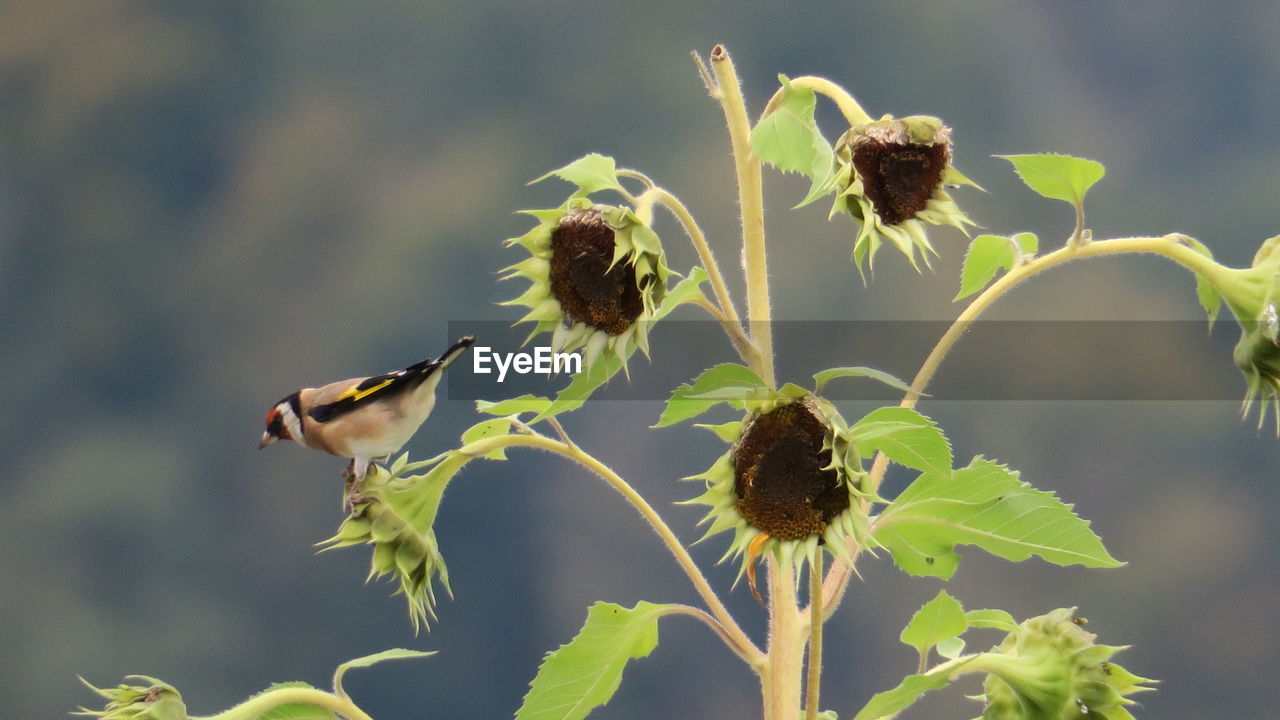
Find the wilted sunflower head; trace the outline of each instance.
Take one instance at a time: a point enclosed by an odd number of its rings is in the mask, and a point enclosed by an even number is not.
[[[509,245],[519,245],[529,250],[531,257],[506,269],[505,279],[522,276],[532,283],[523,295],[504,304],[525,306],[531,309],[519,322],[536,322],[529,339],[545,331],[553,331],[552,352],[569,352],[585,346],[585,366],[590,366],[605,351],[624,359],[638,348],[647,355],[649,323],[666,293],[669,271],[658,236],[629,208],[595,204],[577,196],[558,209],[528,212],[539,220],[539,224],[524,236],[507,241]]]
[[[871,266],[875,255],[886,239],[899,249],[916,267],[916,248],[927,265],[930,253],[936,254],[927,237],[924,223],[953,226],[962,231],[974,224],[950,197],[945,188],[962,184],[975,185],[951,166],[951,130],[935,117],[912,116],[896,119],[887,115],[880,120],[852,127],[836,144],[838,190],[834,212],[846,212],[862,224],[854,245],[854,258],[860,269]]]
[[[140,675],[130,675],[124,679],[140,681],[146,685],[132,685],[124,683],[114,688],[98,688],[83,680],[83,684],[108,701],[103,710],[90,710],[83,707],[75,714],[109,720],[188,720],[187,710],[179,692],[172,686],[154,678]]]
[[[1134,703],[1126,696],[1153,688],[1144,685],[1153,681],[1135,675],[1109,660],[1124,647],[1095,644],[1096,635],[1083,630],[1084,621],[1076,616],[1073,608],[1063,608],[1027,620],[1016,627],[999,646],[972,661],[972,666],[988,672],[982,698],[986,704],[982,717],[987,720],[1133,720],[1126,706]]]
[[[794,564],[798,568],[815,560],[820,546],[847,560],[846,539],[866,540],[866,519],[860,506],[861,465],[848,437],[848,427],[830,403],[809,393],[799,397],[781,396],[757,409],[735,426],[720,426],[717,433],[733,445],[707,472],[689,479],[704,479],[707,492],[687,502],[711,506],[702,522],[711,524],[704,538],[732,528],[736,534],[723,559],[742,557],[741,572],[748,569],[759,555],[769,551],[781,562]]]

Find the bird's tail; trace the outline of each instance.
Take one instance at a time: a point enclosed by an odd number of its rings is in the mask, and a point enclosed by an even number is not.
[[[457,341],[438,358],[424,360],[405,369],[405,374],[410,375],[421,373],[425,376],[429,375],[437,370],[443,370],[473,344],[475,339],[473,336],[465,336]]]

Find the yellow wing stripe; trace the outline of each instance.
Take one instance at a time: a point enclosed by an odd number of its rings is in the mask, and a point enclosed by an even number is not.
[[[342,393],[337,400],[344,400],[349,398],[358,401],[384,388],[393,382],[395,378],[391,378],[371,387],[361,390],[358,385],[352,387]]]

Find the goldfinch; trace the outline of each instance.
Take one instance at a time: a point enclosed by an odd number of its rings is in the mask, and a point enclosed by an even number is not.
[[[349,470],[356,484],[363,479],[372,461],[385,459],[406,444],[429,415],[435,404],[434,392],[445,368],[474,343],[474,337],[466,336],[457,341],[437,359],[428,359],[401,370],[365,378],[355,378],[332,383],[316,388],[302,388],[276,403],[266,415],[266,427],[258,448],[264,448],[278,440],[291,440],[306,447],[352,459]]]

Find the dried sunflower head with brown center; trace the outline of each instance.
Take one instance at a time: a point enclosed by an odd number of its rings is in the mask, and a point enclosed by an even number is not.
[[[870,267],[879,249],[887,239],[915,265],[917,248],[927,266],[929,253],[936,254],[926,235],[925,224],[953,226],[962,231],[974,224],[956,205],[946,190],[947,185],[974,184],[951,166],[951,130],[935,117],[914,116],[897,119],[886,116],[880,120],[851,128],[836,144],[838,189],[834,212],[846,212],[861,223],[861,227],[854,246],[854,258],[859,267]]]
[[[526,306],[531,310],[519,321],[536,323],[529,339],[545,331],[551,331],[553,352],[569,352],[585,347],[585,365],[590,366],[605,351],[625,360],[637,348],[648,354],[648,326],[666,293],[669,271],[658,236],[628,208],[594,204],[582,197],[575,197],[559,209],[528,212],[540,221],[528,234],[508,241],[508,245],[519,245],[530,251],[531,257],[506,269],[504,279],[523,277],[532,283],[523,295],[505,304]]]
[[[705,473],[692,478],[706,481],[707,491],[689,502],[711,506],[703,521],[711,524],[704,538],[732,528],[736,534],[724,559],[742,556],[744,572],[761,553],[772,552],[779,560],[799,567],[815,559],[820,546],[847,560],[847,539],[866,539],[866,521],[860,502],[861,466],[848,435],[847,426],[831,404],[809,393],[801,397],[784,397],[757,410],[721,437],[730,437],[733,446]]]

